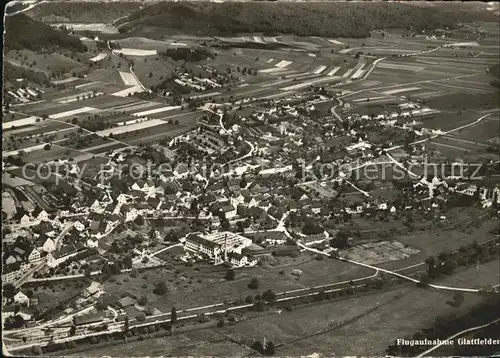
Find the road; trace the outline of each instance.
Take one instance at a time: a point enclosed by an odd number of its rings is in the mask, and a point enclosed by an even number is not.
[[[427,356],[435,350],[443,345],[448,341],[461,336],[467,333],[471,332],[488,327],[489,326],[498,322],[500,322],[500,318],[498,318],[486,324],[470,328],[459,332],[445,339],[439,344],[433,347],[418,355],[416,356],[419,357]]]
[[[251,157],[255,149],[253,144],[245,139],[245,142],[249,145],[250,149],[250,151],[246,154],[240,157],[227,162],[226,164],[230,164],[236,162],[241,161],[250,157]],[[229,131],[225,128],[223,121],[223,113],[218,113],[210,109],[203,107],[199,109],[201,109],[205,110],[211,113],[215,114],[219,116],[219,125],[223,132],[229,135]]]
[[[72,221],[65,225],[65,226],[61,232],[56,238],[54,241],[55,245],[55,247],[59,249],[60,248],[62,244],[62,240],[67,233],[73,228],[75,223]]]
[[[34,8],[36,6],[41,3],[43,3],[46,1],[40,1],[32,0],[30,1],[19,1],[11,2],[9,5],[9,7],[18,3],[21,3],[26,4],[30,3],[30,5],[25,8],[22,9],[12,13],[9,13],[6,11],[3,13],[7,16],[14,16],[30,10]],[[9,10],[7,6],[5,10]]]
[[[396,272],[363,263],[345,258],[339,257],[339,260],[351,263],[383,272],[415,283],[422,283],[422,281],[413,278]],[[482,292],[478,289],[466,288],[447,286],[430,284],[425,284],[428,286],[437,289],[453,291],[466,292]],[[298,241],[299,246],[311,252],[331,257],[331,255],[316,249],[308,247]]]
[[[14,284],[15,287],[18,288],[20,287],[27,281],[28,277],[32,276],[32,274],[40,269],[45,265],[47,261],[47,257],[44,257],[41,261],[40,263],[36,264],[36,266],[32,268],[26,273],[19,278]]]
[[[480,117],[476,120],[472,122],[452,129],[447,131],[441,132],[443,133],[433,135],[427,138],[409,143],[409,145],[413,145],[417,144],[424,143],[433,139],[461,130],[475,125],[481,122],[482,120],[491,115],[491,113],[486,114]],[[394,146],[390,148],[385,149],[386,152],[401,148],[404,146],[402,145],[397,145],[399,146]]]

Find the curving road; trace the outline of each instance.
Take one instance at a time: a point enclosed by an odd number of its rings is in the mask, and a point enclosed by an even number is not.
[[[409,145],[413,145],[423,143],[436,138],[464,129],[477,124],[479,123],[485,118],[491,115],[491,113],[484,115],[472,122],[452,129],[447,131],[441,132],[443,133],[433,135],[427,138],[409,143]],[[397,145],[399,146],[394,146],[390,148],[385,149],[386,152],[401,148],[404,146],[402,145]]]
[[[422,283],[422,281],[413,278],[399,273],[367,264],[345,258],[339,257],[339,260],[351,263],[376,270],[407,280],[416,283]],[[429,284],[425,284],[428,286],[437,289],[453,291],[468,292],[472,292],[476,293],[481,291],[480,289],[476,289],[456,287],[439,285]],[[331,257],[331,255],[323,252],[319,250],[308,247],[298,241],[299,246],[309,251]]]

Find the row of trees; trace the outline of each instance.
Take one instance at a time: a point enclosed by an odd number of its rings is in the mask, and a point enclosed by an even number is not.
[[[433,279],[443,275],[450,275],[453,273],[457,266],[467,266],[471,264],[476,264],[488,262],[497,257],[498,255],[498,250],[494,242],[487,245],[486,244],[480,245],[475,241],[468,245],[460,247],[459,251],[454,253],[446,252],[441,253],[437,257],[431,256],[425,260],[427,267],[427,275],[426,279]]]

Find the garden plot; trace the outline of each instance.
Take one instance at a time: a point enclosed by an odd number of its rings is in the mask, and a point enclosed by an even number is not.
[[[4,122],[2,126],[3,130],[10,129],[15,127],[19,127],[31,125],[35,124],[36,122],[40,120],[39,117],[35,116],[31,116],[29,117],[17,120],[6,122]]]
[[[331,39],[327,39],[328,42],[338,45],[344,45],[344,43],[337,40]]]
[[[274,67],[276,68],[272,68],[259,71],[262,73],[271,74],[275,74],[275,73],[279,75],[280,73],[285,71],[285,68],[284,68]]]
[[[101,154],[116,150],[124,149],[129,147],[124,144],[112,141],[110,141],[107,143],[85,149],[85,152],[93,154]]]
[[[170,138],[184,134],[190,131],[192,127],[189,127],[166,123],[166,124],[158,126],[148,128],[144,129],[131,133],[133,136],[133,138],[127,133],[120,136],[120,140],[124,140],[131,145],[139,145],[143,143],[150,144],[154,142],[159,142],[165,139],[170,139]],[[125,139],[122,137],[126,137]]]
[[[327,74],[329,76],[334,76],[340,69],[340,67],[334,67],[334,68],[330,70]]]
[[[291,61],[283,60],[281,61],[274,66],[281,68],[284,68],[292,64],[293,62]]]
[[[125,89],[111,94],[114,96],[122,97],[126,97],[135,93],[140,92],[144,92],[144,90],[141,85],[138,85]]]
[[[89,86],[91,87],[95,85],[101,83],[97,81],[91,81],[93,82],[88,82],[77,85],[74,86],[75,89],[81,89],[79,88],[89,87]]]
[[[322,77],[305,82],[290,86],[281,88],[279,89],[285,91],[297,90],[301,89],[306,88],[312,85],[317,85],[322,83],[326,83],[340,80],[341,78],[334,76],[325,76],[327,77]]]
[[[113,53],[126,55],[131,56],[153,56],[157,54],[157,50],[146,50],[140,49],[126,48],[122,48],[124,49],[117,50],[113,50]]]
[[[320,74],[327,69],[327,66],[323,65],[320,66],[316,69],[313,71],[313,73],[318,74]]]
[[[129,105],[112,108],[111,110],[119,111],[124,112],[132,112],[147,108],[158,106],[161,106],[162,104],[155,102],[151,102],[147,101],[149,102],[141,102]]]
[[[98,97],[90,99],[85,101],[85,104],[89,106],[101,109],[108,109],[113,110],[113,107],[120,107],[125,105],[136,104],[136,100],[131,98],[119,98],[114,96],[108,95],[102,95]]]
[[[133,86],[140,85],[135,77],[132,73],[123,71],[119,71],[119,73],[121,77],[124,84],[128,86]]]
[[[343,251],[342,255],[347,255],[351,260],[358,261],[367,264],[377,264],[390,261],[405,259],[420,252],[418,249],[407,247],[403,244],[397,241],[388,242],[386,241],[380,241],[382,242],[369,243],[356,246],[347,250]]]
[[[401,88],[390,90],[381,93],[383,93],[389,95],[397,94],[405,92],[409,92],[419,90],[421,89],[418,87],[404,87],[406,88]]]
[[[139,116],[137,117],[146,116],[153,114],[169,111],[181,108],[181,106],[168,106],[164,107],[148,110],[135,113],[131,114],[134,116]]]
[[[49,115],[49,118],[54,119],[58,119],[72,116],[76,114],[85,113],[94,113],[99,112],[99,109],[92,107],[83,107],[76,109],[72,110]]]
[[[358,79],[367,71],[363,69],[364,65],[362,65],[351,77],[351,79]]]
[[[86,79],[89,81],[98,81],[102,83],[115,84],[120,84],[120,86],[123,82],[118,70],[109,68],[101,68],[95,70],[91,73],[87,75]]]
[[[89,61],[96,62],[98,62],[106,58],[107,56],[107,54],[103,53],[99,53],[99,54],[89,59]]]
[[[68,130],[75,130],[76,132],[76,127],[69,124],[57,121],[48,120],[44,120],[39,122],[34,125],[32,125],[18,129],[9,131],[7,133],[14,136],[18,138],[22,137],[27,139],[31,137],[50,135],[55,135],[54,138],[64,137],[62,136],[67,133]]]
[[[80,101],[80,99],[93,98],[91,97],[100,96],[104,94],[100,92],[96,92],[88,91],[90,92],[85,92],[60,99],[57,100],[57,102],[62,103],[68,103]]]
[[[147,120],[127,126],[124,126],[107,129],[102,131],[96,132],[99,136],[107,136],[110,134],[116,135],[125,133],[130,132],[134,132],[142,129],[156,126],[161,125],[166,123],[162,120],[156,119],[151,120]]]
[[[29,153],[35,151],[43,150],[45,144],[38,144],[40,145],[36,145],[32,146],[17,150],[9,151],[3,151],[2,155],[3,157],[7,157],[11,155],[19,155],[20,152],[27,153]]]
[[[55,84],[64,84],[74,82],[79,80],[79,78],[75,77],[70,77],[65,79],[59,80],[52,80],[51,82]]]

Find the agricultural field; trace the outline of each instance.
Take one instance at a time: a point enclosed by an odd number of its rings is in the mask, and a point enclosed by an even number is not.
[[[235,281],[228,281],[223,278],[228,270],[207,268],[189,268],[179,264],[174,264],[172,268],[162,269],[155,271],[147,271],[134,278],[126,274],[121,275],[116,278],[116,283],[106,283],[105,291],[120,295],[123,291],[139,296],[146,294],[156,309],[166,312],[174,305],[179,309],[205,305],[211,302],[222,302],[229,299],[237,300],[244,299],[248,295],[254,295],[270,288],[276,292],[281,292],[340,281],[348,280],[358,277],[368,276],[372,274],[371,270],[350,265],[334,260],[316,260],[314,256],[304,253],[303,255],[293,259],[281,257],[252,270],[247,268],[239,270]],[[154,295],[152,291],[154,284],[161,280],[166,281],[169,294],[164,297]],[[258,278],[260,285],[258,290],[254,290],[247,287],[253,277]],[[300,269],[302,273],[299,278],[291,273],[295,269]],[[320,267],[327,268],[322,275],[316,270]],[[167,261],[171,263],[172,259]]]

